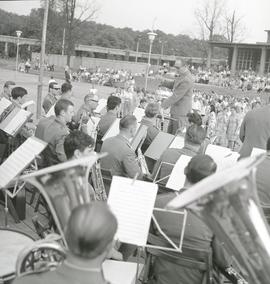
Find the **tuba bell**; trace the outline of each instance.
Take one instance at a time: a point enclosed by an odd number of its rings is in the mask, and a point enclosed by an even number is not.
[[[256,167],[264,158],[263,154],[262,156],[248,158],[237,163],[234,167],[215,174],[203,180],[170,202],[167,207],[171,209],[182,208],[187,206],[197,214],[212,230],[224,247],[233,261],[240,270],[242,275],[244,275],[247,282],[241,283],[260,284],[267,284],[270,280],[270,230],[261,208],[256,189],[255,175],[256,171]]]

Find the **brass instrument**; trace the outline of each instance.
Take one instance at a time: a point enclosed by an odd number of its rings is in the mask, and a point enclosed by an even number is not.
[[[73,160],[54,166],[49,167],[30,174],[25,175],[20,177],[21,180],[28,182],[38,189],[47,203],[58,233],[59,233],[62,238],[64,244],[66,245],[64,234],[64,229],[73,208],[81,204],[87,203],[91,202],[91,197],[92,193],[88,181],[89,173],[91,168],[98,159],[105,156],[105,154],[97,155],[97,153],[77,159]]]
[[[9,107],[8,106],[0,116],[0,123],[5,120],[10,113],[16,108],[16,106],[13,102]]]
[[[263,154],[262,156],[252,157],[242,160],[233,167],[222,172],[219,172],[201,181],[181,194],[166,206],[172,209],[188,207],[201,217],[222,243],[236,265],[244,276],[246,282],[241,283],[260,284],[268,284],[270,277],[270,230],[264,215],[257,195],[255,177],[256,167],[264,158]]]

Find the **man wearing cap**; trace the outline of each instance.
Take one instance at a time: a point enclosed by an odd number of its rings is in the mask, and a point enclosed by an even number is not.
[[[199,250],[200,251],[213,251],[213,261],[216,266],[224,272],[229,266],[225,257],[222,247],[215,237],[213,233],[201,219],[192,211],[187,207],[187,216],[184,234],[183,247],[187,247]],[[150,284],[199,284],[203,283],[204,272],[194,267],[183,266],[176,261],[172,262],[168,258],[156,257],[152,268],[152,281],[148,282]],[[184,187],[181,191],[189,190],[190,187],[216,172],[217,166],[211,157],[207,155],[197,155],[192,158],[185,169],[186,178]],[[155,212],[155,216],[160,227],[175,244],[179,244],[181,228],[179,215]],[[174,192],[163,194],[157,196],[155,207],[158,208],[164,208],[172,199],[176,197],[178,193]],[[168,247],[168,243],[155,227],[153,225],[151,232],[154,237],[152,244]],[[197,259],[198,256],[190,255],[184,249],[181,254],[177,254],[170,252],[165,252],[180,258],[188,258],[194,261],[202,261],[202,259]]]
[[[50,110],[52,106],[56,103],[60,96],[60,85],[56,84],[58,83],[54,81],[49,84],[49,89],[48,93],[44,99],[43,102],[42,106],[45,112],[45,114]]]
[[[100,202],[91,203],[80,205],[73,210],[69,219],[65,233],[65,237],[68,249],[66,257],[62,264],[54,270],[50,271],[49,268],[46,272],[31,274],[15,279],[14,284],[43,284],[47,283],[54,284],[72,284],[76,283],[85,284],[109,284],[104,278],[104,275],[102,265],[105,259],[110,257],[113,248],[114,238],[117,228],[117,220],[110,210],[106,203]]]
[[[168,128],[168,133],[175,134],[180,127],[181,131],[185,126],[186,122],[186,117],[187,113],[191,111],[192,107],[192,96],[194,80],[191,74],[188,69],[184,65],[183,60],[176,60],[175,67],[177,68],[179,76],[175,81],[173,87],[173,95],[168,98],[161,104],[162,108],[166,109],[170,107],[170,113],[171,119]]]
[[[6,81],[3,88],[3,92],[0,95],[0,99],[4,97],[5,98],[9,100],[11,100],[11,94],[12,88],[16,85],[14,81]]]

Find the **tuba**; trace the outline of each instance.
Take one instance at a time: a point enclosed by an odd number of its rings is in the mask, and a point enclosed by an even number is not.
[[[72,210],[79,205],[82,204],[92,202],[94,193],[92,192],[88,182],[90,169],[98,159],[106,155],[103,155],[92,154],[92,155],[87,156],[43,169],[20,177],[20,179],[31,184],[37,188],[46,202],[53,219],[56,230],[60,235],[65,246],[66,244],[64,233],[64,229]]]
[[[223,245],[234,263],[240,270],[246,281],[240,283],[261,284],[267,284],[270,280],[270,230],[261,208],[256,189],[255,175],[256,171],[256,167],[264,158],[263,154],[262,156],[252,157],[239,161],[234,167],[215,174],[201,181],[182,194],[177,197],[166,206],[171,209],[188,207],[196,213],[211,228],[215,235]]]

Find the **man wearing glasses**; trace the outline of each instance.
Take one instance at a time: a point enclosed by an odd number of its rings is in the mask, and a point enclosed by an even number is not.
[[[99,99],[97,95],[91,92],[84,97],[84,102],[81,106],[76,114],[73,119],[76,123],[82,124],[86,124],[91,117],[94,116],[95,116],[94,111],[97,107]]]
[[[46,114],[57,101],[60,97],[60,89],[61,89],[60,85],[57,84],[57,82],[51,82],[49,85],[49,91],[45,98],[44,99],[42,106]]]

